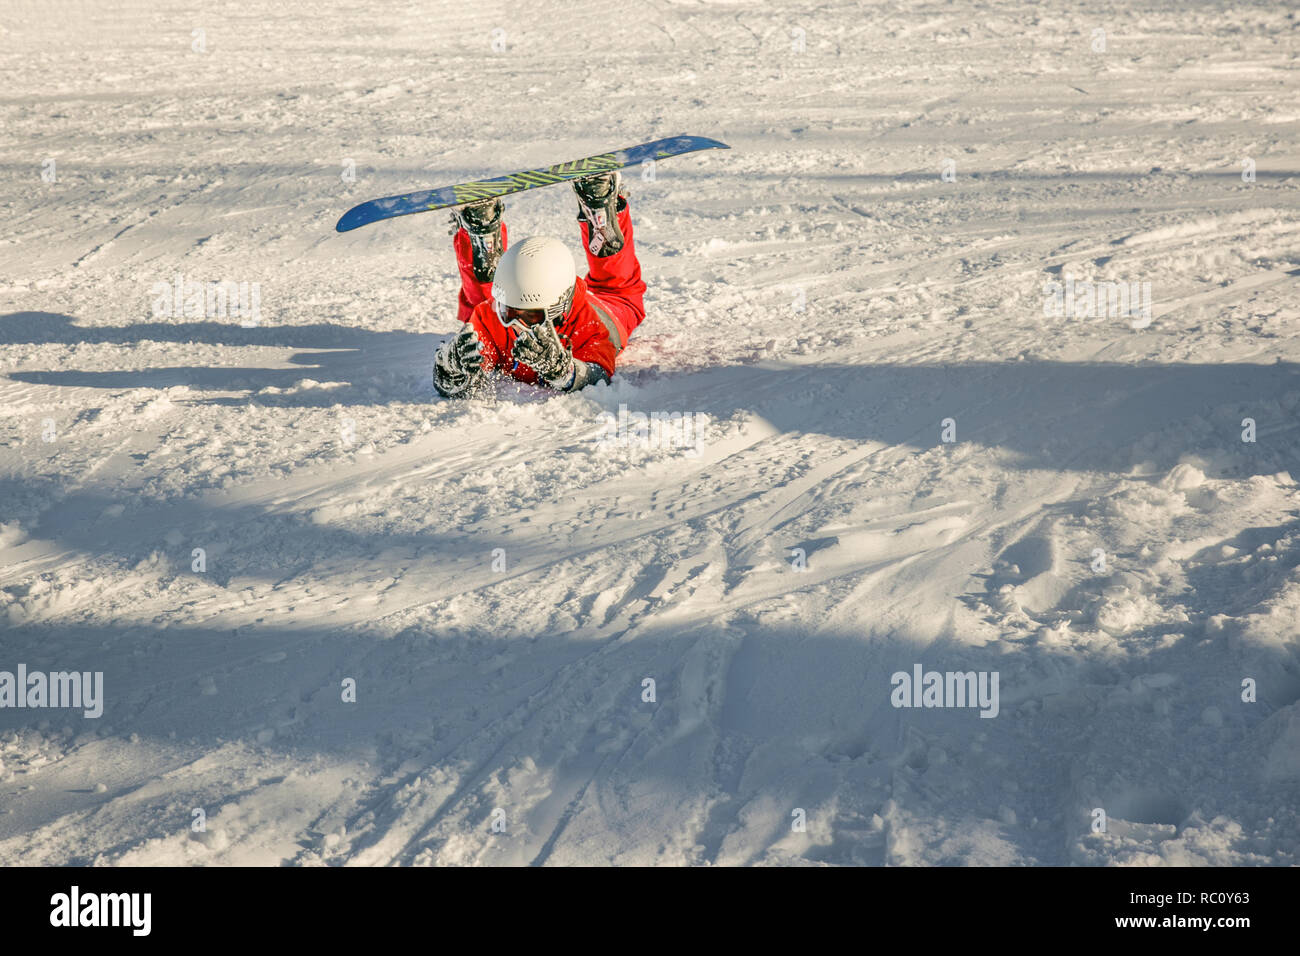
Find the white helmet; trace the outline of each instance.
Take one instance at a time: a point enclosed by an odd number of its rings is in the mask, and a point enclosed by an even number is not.
[[[505,322],[507,310],[539,310],[545,313],[545,317],[558,323],[567,311],[572,299],[577,272],[574,259],[566,244],[557,239],[548,237],[530,237],[506,249],[497,266],[492,287],[492,295],[499,315]]]

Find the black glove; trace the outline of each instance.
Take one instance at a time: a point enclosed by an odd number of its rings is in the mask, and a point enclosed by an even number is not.
[[[482,364],[478,338],[472,326],[468,324],[452,339],[444,342],[435,355],[433,375],[434,388],[444,397],[451,398],[463,397],[482,384],[486,377]]]
[[[536,325],[521,328],[512,348],[512,356],[514,360],[533,369],[549,386],[563,391],[572,389],[575,383],[576,373],[575,360],[571,352],[561,341],[550,319]]]

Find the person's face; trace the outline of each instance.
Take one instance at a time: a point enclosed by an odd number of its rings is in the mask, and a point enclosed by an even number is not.
[[[517,322],[528,328],[542,323],[545,319],[545,309],[525,309],[498,305],[497,311],[505,325],[512,325]]]

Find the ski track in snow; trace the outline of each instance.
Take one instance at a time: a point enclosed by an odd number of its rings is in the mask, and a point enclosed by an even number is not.
[[[0,709],[0,864],[1296,865],[1300,836],[1300,495],[1297,488],[1300,240],[1296,14],[1275,3],[1122,6],[653,0],[636,8],[574,0],[560,19],[546,3],[248,4],[199,13],[173,1],[116,0],[47,18],[0,11],[0,202],[0,669],[104,671],[105,715]],[[562,397],[515,385],[468,405],[438,401],[428,382],[433,349],[455,327],[456,277],[444,213],[409,217],[335,235],[336,217],[360,200],[558,161],[682,132],[717,137],[734,148],[664,161],[652,180],[629,174],[649,308],[611,386]],[[925,669],[999,673],[1000,713],[892,707],[890,675]],[[1150,282],[1151,324],[1044,315],[1045,282]],[[153,315],[154,283],[259,282],[262,319]],[[699,449],[599,444],[604,416],[621,409],[706,416]],[[507,200],[512,236],[554,232],[577,246],[571,194],[558,186]],[[572,23],[604,23],[619,71],[591,69],[587,34]]]

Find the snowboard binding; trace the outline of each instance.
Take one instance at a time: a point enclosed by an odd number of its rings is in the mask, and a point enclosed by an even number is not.
[[[614,255],[624,247],[625,240],[618,223],[617,213],[626,207],[626,191],[622,188],[621,175],[617,170],[590,176],[574,181],[573,186],[579,205],[578,221],[588,223],[588,247],[594,256],[601,258]]]
[[[471,245],[474,275],[477,282],[486,283],[493,281],[497,265],[504,251],[504,240],[502,222],[504,204],[500,198],[491,198],[468,204],[454,211],[451,216],[452,234],[463,228],[468,235]]]

